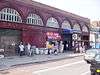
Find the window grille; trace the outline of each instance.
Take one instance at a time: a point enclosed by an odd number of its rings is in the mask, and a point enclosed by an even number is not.
[[[52,17],[48,19],[47,22],[46,26],[48,27],[59,28],[59,26],[58,21],[54,18]]]
[[[29,14],[29,16],[27,18],[27,24],[38,25],[43,26],[43,22],[39,15],[33,14]]]
[[[19,13],[15,10],[10,8],[5,8],[1,10],[0,13],[0,20],[4,21],[15,22],[22,23],[22,20]]]

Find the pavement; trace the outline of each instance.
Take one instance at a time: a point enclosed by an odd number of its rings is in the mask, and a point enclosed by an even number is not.
[[[9,69],[12,67],[20,65],[30,64],[39,63],[51,61],[54,61],[63,59],[75,57],[80,56],[81,56],[85,53],[75,53],[71,52],[68,52],[64,53],[58,53],[57,55],[53,54],[49,55],[43,55],[45,54],[41,55],[34,55],[30,57],[28,56],[15,56],[5,57],[0,59],[0,71],[4,70]]]

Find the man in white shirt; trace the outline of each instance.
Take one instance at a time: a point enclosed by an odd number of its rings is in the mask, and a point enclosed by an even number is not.
[[[20,51],[20,55],[21,57],[24,53],[24,44],[23,46],[22,41],[19,46]]]

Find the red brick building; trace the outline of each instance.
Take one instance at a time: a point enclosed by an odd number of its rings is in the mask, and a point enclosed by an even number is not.
[[[0,0],[0,49],[4,49],[4,54],[7,55],[15,55],[15,51],[14,49],[16,44],[17,44],[22,41],[23,43],[27,43],[28,41],[31,45],[35,45],[35,46],[40,48],[42,47],[46,47],[46,42],[48,39],[59,40],[59,39],[65,41],[65,43],[71,44],[70,45],[71,48],[72,46],[72,35],[71,31],[73,28],[75,34],[78,34],[79,37],[82,37],[78,40],[73,40],[76,41],[85,41],[83,42],[87,45],[89,45],[89,30],[90,20],[87,18],[82,17],[65,11],[55,8],[36,2],[29,0]]]

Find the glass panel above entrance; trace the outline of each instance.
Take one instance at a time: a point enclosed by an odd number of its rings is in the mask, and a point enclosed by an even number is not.
[[[77,32],[75,33],[80,32],[81,32],[80,25],[79,24],[75,24],[73,28],[73,32]]]
[[[71,26],[69,22],[65,20],[62,24],[61,28],[64,29],[69,29],[70,31],[71,27]]]

